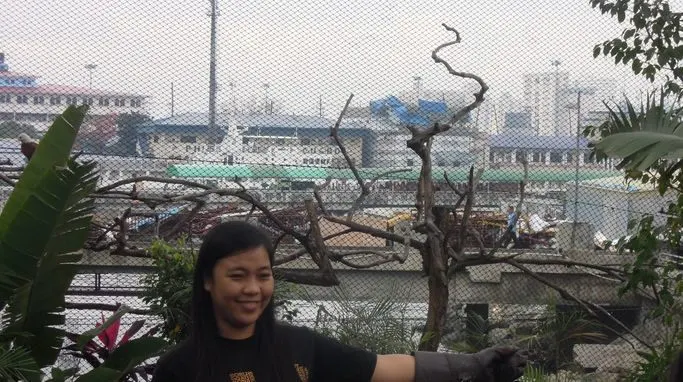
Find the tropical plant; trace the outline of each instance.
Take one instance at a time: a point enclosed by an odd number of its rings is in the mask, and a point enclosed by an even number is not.
[[[157,271],[144,277],[142,281],[146,288],[142,300],[149,305],[151,310],[163,320],[161,328],[161,335],[172,343],[178,343],[187,337],[189,333],[190,317],[190,307],[193,271],[196,259],[195,253],[186,246],[186,238],[182,237],[172,244],[159,239],[152,242],[149,249],[153,264]]]
[[[98,179],[94,163],[80,163],[70,157],[70,151],[79,127],[87,111],[85,107],[69,107],[55,122],[46,134],[15,186],[0,215],[0,304],[7,304],[3,319],[3,329],[0,333],[0,340],[9,352],[19,352],[26,351],[37,367],[31,372],[26,371],[22,373],[25,379],[37,380],[40,374],[39,369],[53,364],[57,357],[65,332],[57,326],[64,324],[64,296],[76,272],[76,264],[81,258],[79,251],[88,234],[94,203],[87,197],[94,189]]]
[[[593,320],[586,318],[584,312],[572,311],[567,312],[559,310],[556,304],[548,304],[545,313],[529,333],[518,336],[515,342],[529,350],[531,363],[545,372],[557,372],[562,369],[570,369],[574,366],[573,361],[573,346],[578,343],[593,342],[601,343],[608,337],[599,331],[601,325]]]
[[[593,153],[598,159],[607,158],[621,160],[618,167],[625,171],[625,180],[653,184],[661,195],[672,194],[674,200],[665,212],[666,222],[662,224],[655,221],[654,214],[645,215],[631,222],[632,235],[621,239],[618,246],[620,252],[628,251],[636,256],[634,262],[626,266],[627,278],[620,289],[621,294],[631,291],[648,291],[656,302],[656,308],[651,310],[648,318],[662,325],[660,340],[641,353],[642,359],[628,379],[635,381],[660,380],[673,356],[683,343],[681,327],[682,310],[679,301],[683,294],[683,280],[675,265],[666,260],[665,253],[680,252],[683,223],[683,165],[682,114],[680,104],[683,94],[683,55],[681,13],[672,12],[667,0],[591,0],[592,6],[617,17],[620,23],[628,23],[621,36],[594,47],[594,56],[611,55],[617,64],[631,65],[634,74],[643,76],[652,82],[659,79],[664,82],[659,97],[648,95],[646,104],[637,109],[627,99],[625,108],[610,109],[610,119],[599,126],[588,126],[583,134],[599,140],[593,144]]]
[[[673,175],[674,171],[678,169],[679,158],[683,157],[683,108],[679,107],[674,103],[666,106],[667,100],[665,95],[662,91],[658,100],[654,95],[648,95],[646,104],[637,109],[627,97],[625,101],[625,107],[617,106],[616,110],[608,105],[610,119],[599,126],[587,126],[583,134],[587,136],[600,137],[592,145],[595,149],[595,155],[598,160],[609,158],[621,158],[618,168],[631,171],[637,174],[653,167],[661,168],[664,174]]]
[[[64,324],[65,295],[77,270],[81,255],[80,250],[88,235],[95,203],[89,196],[95,189],[98,179],[94,162],[79,163],[76,156],[71,156],[71,150],[78,131],[88,110],[87,106],[69,106],[54,122],[41,141],[37,149],[21,175],[0,214],[0,306],[4,307],[0,335],[0,375],[5,380],[40,381],[43,369],[52,367],[58,356],[65,336]],[[73,374],[76,370],[64,371],[52,368],[52,380],[59,381]],[[127,353],[121,352],[120,358],[133,363],[143,348]],[[117,381],[112,375],[100,374],[98,381]],[[153,349],[145,349],[145,359],[154,354]]]
[[[680,94],[683,89],[683,67],[679,66],[683,58],[683,50],[681,44],[683,34],[682,13],[672,11],[668,0],[590,0],[591,6],[600,10],[602,14],[608,14],[612,17],[616,17],[619,22],[628,24],[623,31],[620,37],[610,39],[594,46],[593,51],[594,58],[601,55],[612,57],[616,64],[630,65],[635,75],[641,75],[653,82],[658,78],[658,74],[665,73],[664,80],[664,89],[667,94]]]
[[[419,343],[420,327],[415,325],[416,319],[409,318],[406,314],[409,310],[407,304],[397,292],[401,288],[391,288],[394,292],[382,297],[374,298],[367,301],[355,301],[347,293],[343,287],[334,287],[335,299],[327,304],[318,304],[318,312],[315,322],[315,329],[324,334],[336,338],[343,343],[362,348],[380,354],[405,354],[418,349]]]
[[[127,311],[122,309],[121,313],[115,313],[106,321],[102,312],[102,321],[95,324],[96,330],[100,331],[96,335],[99,342],[93,338],[87,341],[83,347],[78,344],[84,341],[79,334],[71,333],[65,334],[73,343],[63,349],[68,351],[64,353],[84,360],[90,364],[93,368],[99,367],[115,354],[116,351],[129,343],[136,342],[158,342],[158,339],[151,337],[158,331],[159,327],[155,326],[146,332],[137,339],[132,339],[145,325],[146,320],[135,320],[119,339],[119,333],[121,317]],[[147,380],[153,373],[154,365],[150,364],[142,364],[133,367],[119,379],[123,381],[138,381],[138,376]],[[119,308],[122,306],[117,304]]]

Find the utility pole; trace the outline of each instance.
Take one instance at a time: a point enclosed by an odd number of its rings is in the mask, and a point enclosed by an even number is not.
[[[414,76],[413,78],[415,82],[416,100],[416,104],[418,103],[420,96],[421,90],[421,86],[422,78],[419,76]]]
[[[578,87],[570,90],[577,92],[577,123],[575,135],[575,168],[574,191],[574,205],[571,238],[571,247],[575,250],[576,227],[578,216],[579,169],[580,141],[582,120],[581,109],[581,102],[582,94],[594,94],[594,90],[590,88],[584,88]]]
[[[553,110],[553,119],[554,135],[559,135],[558,117],[560,112],[560,104],[561,100],[560,100],[559,77],[559,66],[563,63],[559,60],[554,60],[550,62],[555,68],[554,104]]]
[[[263,86],[265,90],[265,103],[264,114],[270,114],[268,113],[269,103],[268,95],[269,85],[270,87],[269,83],[264,83]]]
[[[210,138],[217,139],[219,135],[215,125],[216,109],[216,61],[216,29],[217,7],[217,0],[209,0],[211,4],[211,11],[210,15],[211,19],[210,44],[210,53],[209,94],[209,123],[208,127]]]
[[[92,83],[93,69],[94,71],[97,67],[97,65],[95,64],[88,64],[84,67],[88,70],[89,74],[89,89],[92,89]]]
[[[171,84],[171,99],[170,103],[171,109],[171,115],[173,118],[174,114],[174,85],[172,81]]]

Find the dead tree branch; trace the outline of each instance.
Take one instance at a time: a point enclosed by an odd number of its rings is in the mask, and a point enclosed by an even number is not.
[[[655,351],[654,347],[638,336],[619,320],[615,318],[601,306],[579,298],[575,296],[570,292],[565,289],[533,271],[516,261],[515,259],[510,258],[504,261],[522,271],[530,277],[553,289],[559,293],[561,297],[567,300],[576,302],[582,309],[595,318],[600,318],[596,312],[596,311],[600,311],[614,323],[640,343],[651,351]],[[616,330],[615,330],[608,327],[606,328],[624,339],[635,348],[635,346]]]

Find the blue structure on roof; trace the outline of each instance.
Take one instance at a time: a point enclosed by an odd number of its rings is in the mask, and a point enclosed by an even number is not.
[[[391,120],[399,124],[426,126],[431,123],[429,118],[420,114],[411,112],[408,108],[401,100],[392,95],[383,99],[370,101],[370,108],[373,116],[388,115]],[[421,100],[420,108],[425,112],[433,114],[435,113],[439,114],[441,109],[446,110],[445,103],[441,106],[441,103]]]
[[[441,101],[432,101],[419,99],[418,104],[421,110],[428,113],[439,114],[446,114],[448,110],[446,103]]]

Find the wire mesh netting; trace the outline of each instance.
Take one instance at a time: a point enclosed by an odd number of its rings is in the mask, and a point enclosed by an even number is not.
[[[533,366],[545,374],[598,373],[606,378],[631,370],[639,359],[631,345],[637,336],[656,343],[657,327],[643,319],[655,304],[646,296],[618,293],[624,279],[617,275],[631,259],[618,254],[618,239],[635,233],[629,222],[652,212],[660,225],[676,193],[660,194],[653,185],[625,184],[617,159],[596,160],[583,129],[609,120],[608,105],[623,105],[625,97],[640,103],[654,85],[614,59],[593,56],[593,46],[620,36],[625,25],[593,8],[588,1],[344,1],[219,2],[123,1],[106,4],[83,0],[48,2],[0,0],[0,152],[3,205],[28,160],[32,139],[38,142],[68,105],[90,105],[73,147],[83,160],[96,160],[100,177],[95,197],[96,209],[81,265],[67,296],[66,329],[77,334],[96,327],[123,303],[135,310],[122,316],[121,328],[143,324],[136,337],[151,329],[154,335],[181,336],[188,308],[192,258],[207,231],[222,221],[247,220],[265,229],[277,244],[276,273],[284,287],[276,293],[282,319],[309,326],[351,344],[382,353],[416,350],[442,295],[448,308],[436,342],[440,351],[475,351],[497,344],[512,344],[529,349]],[[58,361],[63,366],[91,370],[87,359],[65,352]],[[444,278],[445,291],[433,285]]]

